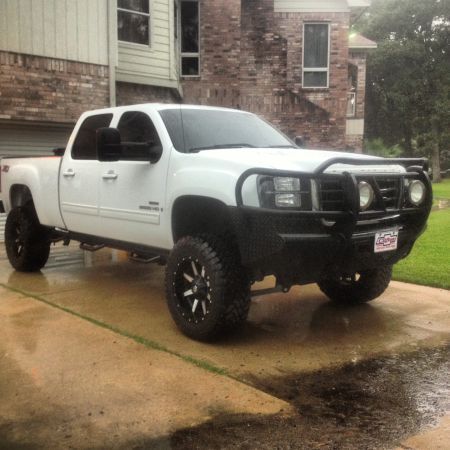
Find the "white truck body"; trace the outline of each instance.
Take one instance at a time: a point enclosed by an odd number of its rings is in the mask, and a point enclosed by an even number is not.
[[[229,206],[236,206],[235,189],[236,181],[245,170],[257,166],[261,168],[312,172],[322,163],[331,158],[350,156],[346,153],[328,151],[256,148],[212,150],[189,154],[181,153],[175,150],[158,111],[174,107],[172,105],[150,105],[146,104],[92,111],[82,115],[74,128],[63,157],[54,156],[7,159],[8,172],[3,174],[1,188],[7,213],[13,206],[7,194],[15,184],[29,187],[41,224],[87,234],[143,244],[164,249],[171,249],[174,243],[170,224],[172,207],[177,198],[188,195],[210,197],[218,200]],[[153,121],[163,145],[163,156],[155,166],[146,162],[126,161],[106,162],[72,159],[71,150],[79,129],[85,118],[91,115],[111,113],[113,117],[110,126],[115,127],[124,112],[137,110],[147,113]],[[403,166],[355,166],[351,169],[358,172],[383,171],[404,171]],[[246,204],[257,207],[257,197],[253,188],[244,185]],[[139,209],[149,202],[158,203],[160,211]],[[340,172],[348,170],[348,166],[337,165],[330,169]],[[209,110],[209,107],[182,106],[182,108]],[[350,155],[354,158],[369,159],[367,155]]]
[[[102,245],[125,249],[140,255],[169,255],[167,277],[169,306],[177,324],[189,336],[201,339],[214,335],[231,307],[235,317],[245,317],[248,307],[243,296],[238,303],[223,304],[214,320],[207,315],[214,309],[208,271],[223,271],[227,264],[207,269],[213,255],[227,253],[220,241],[233,246],[234,264],[247,278],[239,282],[244,292],[248,292],[248,283],[273,273],[284,290],[295,284],[317,282],[330,297],[334,291],[345,297],[351,276],[353,297],[365,302],[379,294],[386,288],[392,265],[408,254],[424,227],[432,204],[431,185],[426,173],[426,161],[417,159],[392,160],[339,152],[300,149],[286,137],[252,114],[242,111],[186,105],[143,104],[87,112],[79,118],[62,156],[1,159],[0,208],[12,216],[5,232],[8,257],[17,270],[37,270],[45,264],[50,243],[58,239],[75,240],[94,249]],[[383,269],[383,290],[375,289],[378,279],[372,274]],[[179,277],[177,270],[187,258],[193,263]],[[230,265],[226,270],[235,283],[239,276]],[[353,276],[356,272],[363,274],[361,283]],[[171,285],[185,291],[170,292]],[[199,255],[199,260],[188,254],[188,250]],[[203,292],[203,299],[194,298],[197,292]],[[201,264],[203,249],[209,253]],[[204,315],[198,317],[199,303]],[[225,302],[222,292],[218,304]]]

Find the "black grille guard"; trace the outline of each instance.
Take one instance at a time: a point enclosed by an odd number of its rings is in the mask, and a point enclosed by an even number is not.
[[[318,166],[313,172],[303,172],[262,168],[251,168],[242,173],[236,184],[235,193],[238,210],[259,214],[265,214],[301,217],[315,219],[323,219],[337,222],[334,228],[347,236],[352,235],[358,222],[368,220],[384,220],[386,216],[407,215],[412,215],[419,219],[420,225],[424,225],[432,206],[432,191],[431,182],[427,172],[428,168],[428,160],[424,158],[361,159],[341,157],[331,158]],[[313,180],[341,180],[344,188],[344,210],[334,211],[310,210],[290,210],[249,206],[244,205],[243,201],[242,190],[245,181],[252,175],[291,177]],[[383,177],[420,180],[426,185],[426,199],[420,207],[407,207],[399,204],[397,208],[372,211],[360,211],[358,182],[357,178],[362,176],[372,178]],[[388,172],[356,174],[346,171],[339,173],[324,173],[328,168],[337,164],[364,166],[370,165],[383,166],[400,165],[407,169],[405,173]],[[404,183],[401,183],[402,189],[400,193],[400,198],[404,197],[403,187]],[[374,194],[380,196],[379,191]]]

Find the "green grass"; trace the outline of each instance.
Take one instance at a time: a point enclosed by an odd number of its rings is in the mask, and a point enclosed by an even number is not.
[[[395,265],[393,278],[397,280],[418,284],[437,287],[446,289],[450,289],[450,209],[443,210],[432,212],[429,218],[427,231],[418,239],[410,255],[404,260]],[[450,179],[441,185],[434,185],[439,187],[439,192],[443,192],[443,198],[450,198]]]
[[[433,186],[433,194],[435,199],[439,198],[440,199],[450,199],[450,179],[446,179],[439,183],[434,183]]]

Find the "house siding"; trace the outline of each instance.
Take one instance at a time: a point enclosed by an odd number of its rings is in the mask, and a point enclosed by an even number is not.
[[[274,12],[313,12],[315,13],[320,12],[349,12],[348,2],[345,0],[274,0]]]
[[[178,87],[178,69],[176,64],[174,34],[171,30],[174,30],[174,20],[173,1],[167,0],[152,0],[150,3],[150,44],[149,46],[118,41],[118,64],[116,72],[116,77],[118,81],[124,82],[172,87]]]
[[[108,0],[1,0],[0,5],[0,50],[32,55],[104,65],[108,65]]]

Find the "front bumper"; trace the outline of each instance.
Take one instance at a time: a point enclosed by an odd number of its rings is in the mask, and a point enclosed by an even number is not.
[[[348,173],[332,175],[322,173],[325,169],[336,162],[332,160],[313,174],[304,174],[269,171],[262,169],[254,169],[243,174],[236,188],[238,206],[232,209],[231,214],[238,241],[242,263],[251,270],[255,279],[274,274],[279,284],[287,286],[315,282],[323,278],[394,264],[409,254],[415,241],[425,228],[432,203],[431,185],[425,169],[425,162],[421,167],[408,164],[419,160],[394,160],[405,162],[408,166],[407,172],[402,174],[389,174],[390,177],[413,178],[421,179],[427,187],[427,196],[422,206],[413,208],[399,201],[397,207],[375,211],[359,212],[359,204],[358,181],[355,175]],[[255,173],[274,176],[291,176],[308,177],[315,180],[335,178],[343,180],[345,187],[345,209],[341,211],[284,211],[243,206],[241,190],[246,178]],[[397,250],[379,253],[374,253],[374,241],[376,232],[394,228],[399,229],[398,246]],[[372,160],[379,164],[381,160]]]

